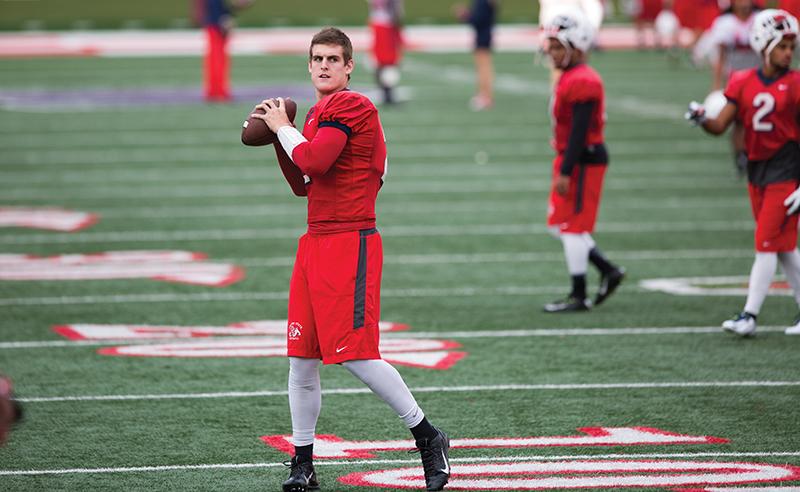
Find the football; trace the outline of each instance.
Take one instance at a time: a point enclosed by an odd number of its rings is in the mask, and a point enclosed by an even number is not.
[[[251,117],[249,115],[255,113],[264,114],[263,110],[259,108],[255,108],[248,113],[248,118],[243,123],[241,137],[242,143],[249,146],[261,146],[273,144],[278,140],[277,135],[271,131],[263,120]],[[297,111],[297,105],[291,98],[284,98],[284,102],[288,118],[293,124]]]

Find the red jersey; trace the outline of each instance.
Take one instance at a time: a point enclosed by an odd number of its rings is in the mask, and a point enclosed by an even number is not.
[[[576,103],[595,102],[595,107],[590,123],[586,138],[586,146],[597,145],[605,142],[603,133],[605,117],[605,110],[604,91],[602,79],[594,69],[585,64],[579,64],[565,70],[561,76],[554,91],[554,98],[552,104],[552,115],[554,122],[554,138],[552,145],[559,154],[566,150],[572,125],[572,115],[573,107]]]
[[[334,163],[322,173],[309,175],[311,181],[306,187],[308,202],[308,230],[312,233],[333,233],[375,228],[375,201],[386,171],[386,149],[384,135],[376,107],[368,98],[355,92],[344,90],[327,96],[316,103],[307,114],[302,133],[307,140],[312,141],[320,128],[333,127],[347,134],[346,144]]]
[[[758,68],[733,72],[724,94],[727,99],[737,106],[736,120],[742,123],[745,129],[745,145],[750,161],[763,161],[771,158],[787,143],[800,140],[800,124],[797,119],[800,108],[800,73],[790,70],[774,80],[766,79]]]

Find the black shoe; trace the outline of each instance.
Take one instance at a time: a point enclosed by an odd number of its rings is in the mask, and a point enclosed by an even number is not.
[[[291,467],[289,478],[283,482],[282,488],[283,492],[305,492],[309,490],[317,490],[320,488],[314,468],[313,463],[309,461],[298,462],[296,455],[290,462],[283,463],[287,466]]]
[[[427,491],[441,491],[448,482],[450,476],[449,453],[450,444],[448,436],[438,428],[435,428],[437,435],[435,438],[416,441],[416,445],[421,455]]]
[[[598,292],[594,301],[594,306],[599,305],[614,292],[624,279],[625,275],[625,269],[620,267],[607,274],[603,274],[601,277]]]
[[[570,295],[567,298],[555,301],[544,305],[543,310],[544,312],[553,313],[564,312],[587,311],[592,307],[591,301],[587,299],[582,299]]]

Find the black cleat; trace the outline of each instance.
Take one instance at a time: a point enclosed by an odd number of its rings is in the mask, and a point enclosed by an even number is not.
[[[581,299],[571,295],[566,298],[545,304],[542,311],[549,313],[569,312],[588,311],[592,306],[591,300],[586,299]]]
[[[594,306],[599,305],[607,299],[617,288],[622,282],[625,276],[625,269],[620,267],[607,274],[603,274],[601,277],[598,292],[594,301]]]
[[[444,432],[436,427],[437,435],[434,439],[425,439],[415,442],[421,456],[423,467],[427,491],[441,491],[448,482],[450,475],[449,454],[450,442],[448,437]]]
[[[290,462],[283,463],[287,466],[291,467],[289,478],[283,482],[282,487],[283,492],[305,492],[309,490],[317,490],[320,488],[314,468],[313,463],[309,461],[298,462],[296,455]]]

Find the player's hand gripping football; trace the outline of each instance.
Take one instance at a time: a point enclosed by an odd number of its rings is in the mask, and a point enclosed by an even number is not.
[[[800,186],[784,200],[783,205],[787,207],[786,215],[792,215],[796,213],[800,210]]]
[[[284,126],[290,126],[292,125],[286,111],[286,104],[283,98],[281,97],[275,99],[266,99],[256,106],[256,109],[260,109],[264,111],[264,114],[253,113],[249,116],[262,119],[267,125],[272,132],[277,133],[278,129]]]
[[[688,111],[684,114],[685,119],[691,122],[696,126],[701,125],[705,122],[706,119],[705,110],[702,104],[701,104],[696,101],[691,101],[688,107]]]

